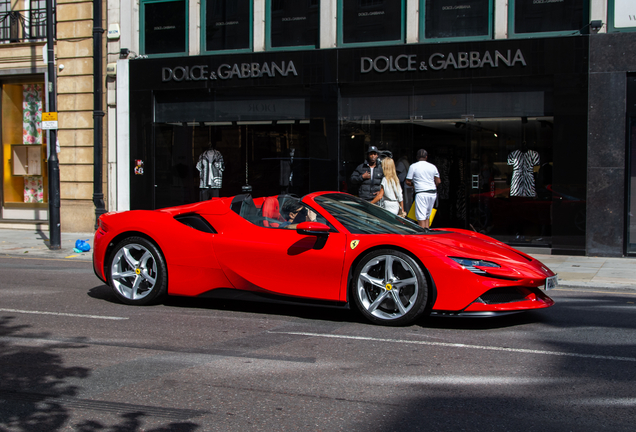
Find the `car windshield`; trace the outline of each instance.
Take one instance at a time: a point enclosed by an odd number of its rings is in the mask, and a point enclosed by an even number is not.
[[[315,198],[315,201],[326,210],[346,228],[349,232],[357,234],[399,234],[403,235],[414,234],[422,234],[428,232],[415,223],[407,219],[399,217],[386,210],[361,199],[347,194],[325,194]]]

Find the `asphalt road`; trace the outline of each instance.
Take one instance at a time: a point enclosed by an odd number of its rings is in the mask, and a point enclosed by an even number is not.
[[[221,300],[172,298],[161,306],[133,307],[118,303],[111,292],[93,274],[90,261],[5,258],[0,258],[0,431],[252,431],[634,431],[636,418],[636,292],[599,289],[551,291],[558,304],[551,309],[493,319],[433,318],[405,328],[386,328],[368,324],[353,311]]]

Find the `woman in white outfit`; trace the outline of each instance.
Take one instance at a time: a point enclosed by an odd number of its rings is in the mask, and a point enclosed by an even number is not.
[[[387,157],[382,160],[382,166],[384,174],[381,184],[381,190],[379,191],[371,202],[372,204],[376,203],[382,199],[384,200],[384,208],[394,214],[404,217],[406,216],[403,206],[403,195],[398,176],[397,175],[393,159]]]

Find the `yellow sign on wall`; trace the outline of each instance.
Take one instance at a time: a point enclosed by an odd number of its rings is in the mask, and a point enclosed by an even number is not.
[[[58,113],[56,112],[43,112],[42,115],[42,129],[46,130],[57,129],[58,129]]]

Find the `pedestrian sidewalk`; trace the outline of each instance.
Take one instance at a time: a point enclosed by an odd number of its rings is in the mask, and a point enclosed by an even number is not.
[[[593,287],[598,288],[612,288],[636,290],[636,258],[612,258],[596,257],[529,254],[542,262],[554,272],[558,274],[558,282],[560,286],[579,288]]]
[[[64,259],[87,260],[92,261],[93,233],[61,233],[61,249],[57,250],[53,250],[49,249],[50,242],[48,231],[37,230],[7,229],[0,229],[0,256],[5,255],[30,257]],[[79,239],[88,241],[91,246],[91,251],[84,253],[76,253],[73,251],[75,243]]]
[[[588,287],[625,289],[636,290],[636,258],[612,258],[534,254],[530,254],[558,274],[559,285],[563,287],[582,288]],[[49,250],[49,232],[35,230],[0,229],[0,256],[6,255],[15,256],[80,260],[92,261],[93,233],[61,233],[61,250]],[[92,251],[85,253],[75,253],[73,249],[77,239],[88,240]]]

